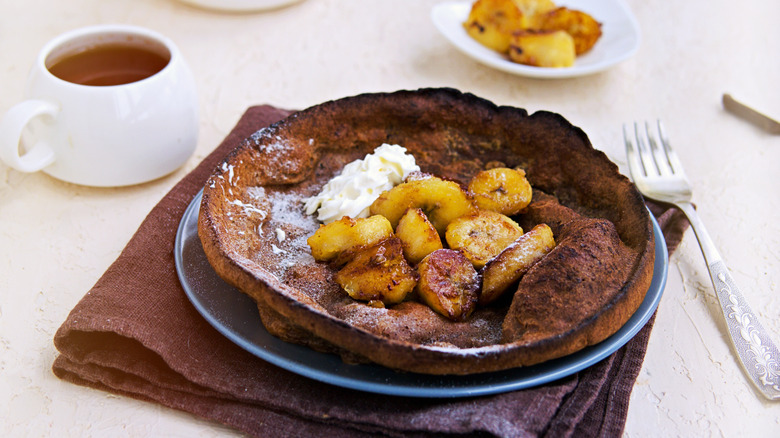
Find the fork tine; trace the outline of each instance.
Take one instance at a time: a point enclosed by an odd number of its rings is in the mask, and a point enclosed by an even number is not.
[[[632,140],[632,136],[629,133],[626,125],[624,123],[623,128],[623,132],[627,159],[630,175],[635,182],[638,178],[646,176],[646,172],[642,163],[637,149]]]
[[[637,145],[638,153],[644,171],[644,175],[648,177],[658,175],[659,171],[657,166],[648,146],[646,133],[643,135],[640,129],[639,124],[635,122],[634,125],[634,133]]]
[[[677,155],[672,148],[669,140],[663,125],[659,119],[658,121],[658,130],[659,136],[661,140],[668,163],[673,174],[685,177],[685,173],[682,164]]]
[[[645,121],[645,128],[646,134],[650,147],[650,152],[657,170],[660,175],[670,175],[674,173],[669,160],[668,155],[669,148],[668,145],[668,141],[664,141],[664,138],[661,132],[661,125],[659,119],[658,123],[659,127],[658,128],[659,136],[661,136],[662,147],[659,147],[658,141],[656,140],[656,136],[653,132],[649,123]]]

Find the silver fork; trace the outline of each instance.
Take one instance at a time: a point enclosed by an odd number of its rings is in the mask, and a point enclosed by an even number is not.
[[[672,149],[660,121],[655,132],[647,122],[643,127],[635,123],[631,134],[625,124],[623,128],[628,164],[632,179],[641,193],[650,199],[674,205],[686,215],[695,233],[707,264],[712,282],[726,321],[731,341],[744,371],[761,394],[771,400],[780,399],[780,353],[739,290],[692,204],[692,190],[678,157]]]

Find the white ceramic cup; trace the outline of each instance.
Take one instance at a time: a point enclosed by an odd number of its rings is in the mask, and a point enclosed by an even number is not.
[[[88,186],[124,186],[153,180],[174,171],[190,157],[197,143],[198,131],[198,102],[194,78],[176,46],[167,38],[148,29],[125,25],[99,25],[78,29],[62,34],[46,44],[38,56],[29,76],[24,101],[11,108],[0,122],[0,158],[8,165],[22,172],[42,171],[61,180]],[[48,71],[54,63],[71,54],[97,46],[120,43],[138,46],[170,58],[166,66],[157,73],[138,81],[108,86],[81,85],[61,79]]]

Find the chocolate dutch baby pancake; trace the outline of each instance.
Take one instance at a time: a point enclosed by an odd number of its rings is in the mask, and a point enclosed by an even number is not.
[[[205,184],[198,223],[199,235],[208,260],[220,277],[255,300],[264,326],[272,334],[284,340],[340,355],[348,363],[372,362],[397,370],[431,374],[471,374],[531,365],[564,356],[606,339],[624,325],[642,302],[651,282],[654,259],[653,225],[639,193],[603,153],[593,148],[584,132],[559,115],[542,111],[530,115],[523,109],[499,106],[483,99],[451,89],[424,89],[415,91],[359,95],[310,107],[253,134],[227,156]],[[549,227],[555,242],[520,272],[511,264],[501,272],[510,275],[507,290],[496,298],[478,289],[488,282],[486,268],[497,263],[514,244],[509,244],[498,256],[467,268],[475,274],[457,277],[466,280],[470,297],[468,312],[447,315],[430,303],[419,289],[387,299],[362,298],[363,286],[343,286],[349,260],[325,260],[313,253],[309,239],[323,227],[316,214],[307,214],[306,201],[319,193],[349,163],[364,158],[382,144],[400,145],[415,159],[420,171],[406,181],[432,176],[461,188],[470,200],[469,182],[486,168],[521,169],[533,189],[530,204],[504,215],[522,233]],[[385,260],[401,251],[395,235],[374,248],[370,260]],[[463,264],[469,251],[449,247],[441,228],[443,248],[436,259]],[[417,286],[432,275],[415,272],[431,262],[400,261]],[[439,270],[433,278],[455,278],[451,272]],[[399,221],[390,219],[391,234]]]

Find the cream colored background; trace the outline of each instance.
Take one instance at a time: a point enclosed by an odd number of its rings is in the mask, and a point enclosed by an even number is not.
[[[694,185],[699,211],[737,281],[775,340],[780,342],[780,255],[779,138],[768,135],[723,111],[719,100],[725,91],[780,118],[780,4],[776,0],[659,2],[627,1],[641,24],[644,42],[634,58],[604,73],[577,79],[543,81],[513,76],[486,68],[458,53],[435,30],[428,16],[434,0],[307,0],[291,7],[258,14],[221,14],[198,9],[170,0],[28,0],[0,1],[0,114],[22,98],[26,75],[41,45],[57,34],[84,25],[115,22],[142,25],[164,33],[177,43],[195,74],[200,93],[201,137],[195,154],[180,170],[160,180],[129,188],[97,189],[66,184],[41,173],[23,174],[0,165],[0,436],[232,436],[236,432],[170,409],[65,383],[55,378],[49,369],[56,354],[51,338],[68,313],[116,257],[150,209],[182,177],[218,144],[248,105],[267,103],[286,108],[303,108],[327,100],[365,92],[448,85],[504,104],[558,112],[586,131],[594,144],[625,169],[621,123],[662,117]],[[683,436],[780,436],[780,403],[761,400],[743,376],[729,348],[720,311],[693,234],[689,232],[670,264],[669,278],[643,368],[632,395],[626,431],[628,437]]]

